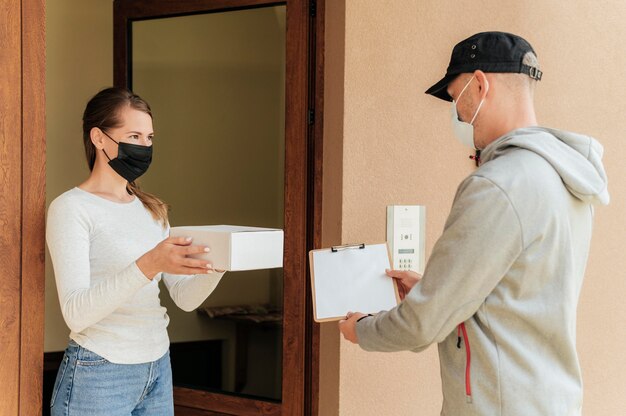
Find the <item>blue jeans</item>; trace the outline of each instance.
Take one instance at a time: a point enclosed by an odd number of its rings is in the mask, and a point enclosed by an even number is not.
[[[114,364],[71,340],[65,352],[55,383],[50,404],[52,416],[153,416],[174,416],[172,379],[169,352],[156,361],[139,364]]]

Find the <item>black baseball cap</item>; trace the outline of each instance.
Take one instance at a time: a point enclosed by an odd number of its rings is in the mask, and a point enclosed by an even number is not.
[[[473,72],[477,70],[495,73],[523,73],[529,75],[532,79],[540,80],[542,76],[542,71],[535,67],[529,66],[523,63],[524,56],[529,52],[535,53],[532,47],[525,39],[513,34],[501,32],[483,32],[474,35],[458,43],[453,49],[449,65],[445,75],[442,79],[428,89],[425,93],[447,101],[453,101],[447,91],[447,86],[460,74]]]

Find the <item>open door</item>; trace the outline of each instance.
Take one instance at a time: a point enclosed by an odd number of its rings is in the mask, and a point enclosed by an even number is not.
[[[115,0],[114,84],[129,87],[149,101],[155,114],[156,150],[154,172],[141,186],[157,194],[173,205],[170,218],[171,226],[230,223],[284,228],[285,235],[284,268],[277,270],[229,274],[199,312],[184,314],[169,308],[176,415],[317,415],[318,327],[312,320],[307,251],[320,246],[321,202],[323,39],[323,1],[215,0],[176,1],[158,0]],[[169,303],[162,290],[162,303]]]

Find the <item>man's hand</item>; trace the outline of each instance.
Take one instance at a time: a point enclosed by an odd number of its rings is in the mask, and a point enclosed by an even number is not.
[[[422,276],[413,271],[401,270],[391,270],[387,269],[386,274],[396,280],[398,285],[398,289],[399,295],[401,300],[403,300],[410,290],[421,280]]]
[[[358,344],[358,340],[356,332],[356,324],[357,320],[366,315],[362,313],[358,312],[354,313],[352,312],[347,312],[346,319],[339,321],[339,327],[340,331],[345,339],[353,343]]]

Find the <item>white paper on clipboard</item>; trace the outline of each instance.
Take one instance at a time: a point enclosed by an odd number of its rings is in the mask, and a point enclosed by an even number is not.
[[[347,312],[377,313],[383,310],[389,310],[397,305],[399,300],[396,283],[385,274],[385,269],[390,269],[390,263],[387,244],[368,245],[345,246],[335,252],[330,249],[314,250],[310,252],[310,261],[313,295],[314,317],[315,321],[322,322],[344,319]]]

